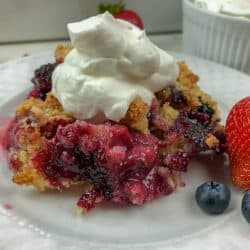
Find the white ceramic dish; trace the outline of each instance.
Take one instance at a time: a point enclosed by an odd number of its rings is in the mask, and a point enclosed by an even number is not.
[[[201,57],[221,63],[250,74],[250,19],[230,16],[222,14],[219,14],[200,8],[193,4],[191,0],[183,0],[183,43],[184,51],[193,55]]]
[[[172,247],[177,244],[197,240],[201,241],[201,246],[206,243],[213,232],[217,230],[222,238],[228,234],[223,234],[223,230],[236,229],[235,234],[239,233],[239,237],[248,237],[247,229],[239,211],[241,193],[231,186],[228,174],[228,166],[222,157],[216,159],[203,155],[192,161],[188,173],[184,176],[187,186],[179,189],[173,195],[157,200],[142,207],[123,207],[108,205],[97,208],[87,215],[80,217],[75,214],[75,203],[79,195],[79,190],[68,191],[64,193],[52,192],[39,193],[31,188],[16,186],[10,181],[11,175],[3,159],[0,159],[0,221],[0,249],[33,249],[34,243],[40,249],[45,246],[49,249],[79,249],[79,245],[86,249],[166,249],[167,245]],[[230,107],[238,100],[245,96],[250,90],[250,78],[238,72],[210,62],[183,55],[175,55],[180,59],[185,60],[201,78],[201,87],[212,95],[218,101],[224,121]],[[52,52],[36,56],[19,59],[0,66],[0,101],[0,119],[12,114],[15,107],[24,97],[27,89],[31,86],[30,81],[33,69],[43,63],[52,62]],[[231,187],[232,195],[231,205],[225,214],[218,216],[209,216],[201,212],[194,201],[194,193],[197,186],[207,179],[214,179],[226,183]],[[12,205],[12,210],[5,209],[6,204]],[[212,246],[214,238],[210,239],[208,246]]]

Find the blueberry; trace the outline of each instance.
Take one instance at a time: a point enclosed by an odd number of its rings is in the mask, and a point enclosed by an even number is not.
[[[231,195],[230,191],[227,186],[223,185],[225,184],[218,183],[214,181],[208,181],[197,188],[195,196],[198,206],[205,212],[209,214],[218,214],[223,213],[228,206],[229,206]]]
[[[242,213],[244,217],[247,221],[249,224],[250,222],[250,190],[246,192],[243,197],[242,202],[241,208],[242,212]]]

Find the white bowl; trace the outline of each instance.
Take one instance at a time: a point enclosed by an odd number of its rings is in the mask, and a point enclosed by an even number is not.
[[[183,47],[185,52],[224,64],[250,74],[250,19],[236,17],[215,13],[198,7],[190,0],[183,0]]]

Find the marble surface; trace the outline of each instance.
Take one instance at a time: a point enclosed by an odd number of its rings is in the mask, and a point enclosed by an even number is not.
[[[0,63],[2,63],[10,60],[16,58],[21,57],[25,55],[33,55],[31,54],[47,51],[55,48],[57,44],[64,43],[68,43],[68,41],[66,40],[58,40],[54,41],[49,41],[29,43],[22,43],[0,44]],[[170,34],[168,35],[152,35],[151,34],[150,39],[160,47],[166,50],[178,52],[182,52],[182,35],[180,34]]]

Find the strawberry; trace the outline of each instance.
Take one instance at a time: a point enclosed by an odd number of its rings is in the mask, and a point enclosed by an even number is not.
[[[234,105],[228,116],[226,123],[226,127],[225,131],[227,139],[227,145],[231,168],[231,172],[233,183],[237,186],[245,190],[250,190],[250,96],[240,101]]]
[[[141,18],[135,11],[127,9],[125,9],[125,5],[121,2],[123,1],[119,1],[118,3],[114,4],[105,4],[101,3],[99,6],[99,13],[104,13],[105,11],[109,11],[115,18],[124,20],[133,24],[139,28],[141,29],[145,29],[144,28],[143,22]]]
[[[133,24],[138,27],[138,28],[143,29],[144,27],[142,20],[140,17],[135,11],[131,10],[124,10],[118,13],[112,15],[115,17],[115,18],[125,20]]]

